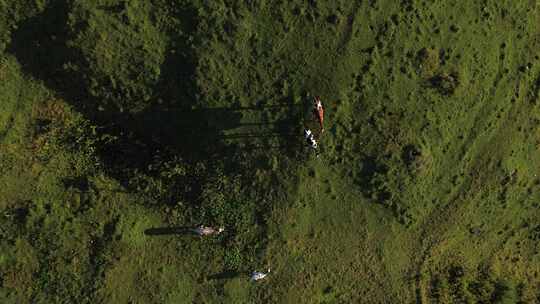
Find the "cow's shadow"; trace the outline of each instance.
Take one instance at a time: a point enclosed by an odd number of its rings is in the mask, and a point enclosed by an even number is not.
[[[175,235],[185,235],[196,236],[197,234],[193,231],[193,227],[183,226],[179,226],[181,227],[170,227],[150,228],[145,230],[143,234],[150,236]]]
[[[213,274],[206,277],[210,280],[228,280],[237,278],[246,277],[246,278],[251,274],[248,272],[243,272],[232,270],[226,270],[219,273]]]

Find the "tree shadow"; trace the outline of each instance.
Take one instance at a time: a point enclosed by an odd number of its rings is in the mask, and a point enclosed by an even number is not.
[[[67,188],[73,188],[78,190],[82,192],[86,192],[90,189],[90,185],[88,180],[86,177],[82,176],[76,176],[78,177],[68,178],[64,178],[62,181],[63,185]]]
[[[205,157],[208,150],[216,149],[215,138],[221,130],[229,128],[238,123],[241,115],[225,109],[197,109],[197,87],[193,78],[196,66],[196,59],[190,50],[190,44],[185,35],[176,37],[166,51],[166,56],[161,66],[161,77],[153,91],[157,93],[151,98],[150,105],[140,112],[132,113],[109,107],[105,110],[100,109],[100,100],[90,94],[89,80],[84,70],[77,72],[67,66],[88,66],[84,56],[76,47],[70,47],[70,41],[78,30],[71,27],[68,20],[71,7],[68,1],[54,1],[41,13],[22,22],[12,34],[12,39],[8,49],[18,60],[25,72],[42,81],[81,113],[104,133],[116,136],[119,140],[99,151],[104,161],[116,167],[118,163],[140,169],[144,168],[156,150],[171,149],[200,159]],[[196,13],[189,7],[178,11],[185,20],[186,29],[193,31],[197,26]],[[124,6],[113,7],[114,12],[125,9]]]
[[[112,107],[103,108],[103,101],[91,94],[91,76],[85,68],[90,65],[82,52],[71,44],[81,27],[87,26],[84,20],[75,23],[70,21],[71,1],[53,1],[43,12],[20,23],[12,35],[8,51],[18,59],[25,73],[33,76],[54,91],[93,124],[101,135],[111,135],[116,140],[99,146],[97,152],[107,174],[129,189],[131,176],[136,173],[155,174],[148,169],[158,157],[166,161],[178,156],[188,164],[217,159],[236,167],[234,159],[245,145],[239,144],[233,139],[256,139],[259,143],[270,136],[266,134],[223,135],[227,131],[242,125],[242,119],[246,111],[262,111],[270,109],[284,109],[292,119],[269,124],[273,132],[284,134],[287,139],[291,128],[299,119],[302,111],[297,111],[301,105],[294,104],[292,98],[285,98],[276,105],[264,105],[260,100],[256,106],[240,106],[205,108],[200,105],[198,87],[195,78],[198,60],[193,50],[191,40],[198,23],[196,9],[191,7],[173,8],[182,21],[179,30],[165,30],[169,43],[166,48],[164,60],[160,67],[160,77],[152,87],[153,94],[145,107],[136,113]],[[66,185],[86,190],[83,180],[66,180]],[[124,14],[125,6],[121,5],[109,8],[102,7],[106,14],[108,10],[115,14]],[[193,194],[198,192],[200,180],[187,179]],[[295,153],[293,145],[287,145],[283,153]],[[110,94],[121,94],[121,90]],[[72,66],[83,67],[78,70]]]
[[[69,32],[67,24],[68,20],[69,6],[67,2],[61,1],[55,1],[47,6],[45,10],[36,16],[25,20],[17,25],[17,29],[12,34],[11,44],[7,47],[7,52],[12,53],[18,60],[24,71],[28,74],[43,81],[47,86],[52,88],[61,93],[66,99],[71,100],[77,98],[87,98],[82,76],[75,73],[70,73],[63,67],[73,59],[82,60],[83,56],[75,49],[66,47],[69,36]]]

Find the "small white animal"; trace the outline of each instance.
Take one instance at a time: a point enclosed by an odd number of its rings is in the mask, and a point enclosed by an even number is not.
[[[224,231],[225,229],[222,227],[216,229],[212,227],[211,227],[200,225],[199,227],[191,229],[191,231],[192,231],[200,236],[206,236],[216,234],[218,234]]]
[[[318,146],[318,145],[311,130],[307,129],[304,129],[304,135],[307,142],[310,147],[316,150]]]
[[[260,272],[254,271],[253,271],[251,275],[251,281],[257,281],[263,279],[270,273],[270,269],[268,269],[267,273]]]

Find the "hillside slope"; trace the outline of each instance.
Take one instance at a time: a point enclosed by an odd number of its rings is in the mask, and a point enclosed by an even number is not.
[[[5,303],[539,303],[540,177],[540,21],[537,1],[215,1],[19,0],[0,2],[0,300]],[[198,224],[224,226],[227,230],[218,237],[201,239],[182,232]],[[320,95],[325,106],[325,133],[320,133],[310,113],[312,95]],[[321,142],[319,159],[303,144],[302,126],[313,128]],[[265,280],[254,284],[247,279],[251,270],[273,270]]]

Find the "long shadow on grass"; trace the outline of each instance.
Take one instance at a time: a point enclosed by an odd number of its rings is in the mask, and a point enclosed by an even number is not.
[[[242,272],[229,270],[227,271],[225,271],[208,276],[208,279],[213,280],[219,280],[232,279],[241,277],[245,276],[249,276],[250,273],[246,272]]]
[[[92,95],[90,82],[96,75],[87,68],[89,65],[79,48],[70,46],[70,42],[82,29],[69,26],[68,18],[72,8],[69,1],[54,1],[41,13],[20,23],[13,33],[8,51],[16,56],[25,72],[41,80],[93,124],[100,133],[96,136],[111,135],[115,140],[105,144],[99,144],[97,153],[103,163],[107,174],[115,178],[127,188],[134,187],[130,182],[132,177],[141,172],[151,175],[149,168],[158,157],[163,164],[181,154],[183,162],[194,163],[208,159],[226,158],[234,152],[217,138],[221,131],[238,124],[241,114],[223,109],[197,109],[196,104],[195,64],[196,60],[184,36],[172,33],[171,39],[176,41],[170,45],[160,71],[161,78],[152,89],[155,94],[143,110],[133,113],[110,106],[110,101],[104,100]],[[179,12],[191,18],[184,23],[190,28],[196,28],[196,21],[191,16],[197,16],[187,8]],[[199,179],[186,178],[185,182],[192,183],[192,193],[187,197],[195,197],[199,188]],[[122,96],[122,88],[107,87],[113,96]],[[84,19],[75,27],[85,27]],[[65,68],[76,65],[79,69]]]
[[[283,138],[292,137],[299,137],[299,133],[271,132],[253,132],[251,133],[239,133],[224,135],[220,136],[220,138],[225,139],[242,139],[247,138],[245,139],[254,138],[264,138],[279,137]]]
[[[83,59],[82,54],[75,49],[66,47],[66,43],[69,38],[67,23],[69,10],[68,2],[62,1],[55,1],[46,8],[43,12],[36,16],[28,19],[17,25],[17,29],[12,34],[11,44],[8,47],[7,51],[15,55],[20,63],[25,72],[45,82],[49,87],[53,88],[68,97],[87,98],[83,82],[80,75],[68,73],[64,68],[64,64],[75,58]]]
[[[153,228],[147,229],[144,231],[145,235],[153,236],[164,235],[197,235],[193,230],[192,231],[193,227],[183,226],[181,227],[169,227]]]
[[[152,158],[156,150],[171,149],[187,158],[196,159],[204,159],[221,153],[223,158],[231,151],[219,141],[222,131],[249,124],[241,124],[242,112],[289,108],[292,112],[296,112],[295,105],[288,103],[274,105],[242,106],[203,108],[197,106],[197,86],[194,79],[196,64],[195,55],[190,52],[189,42],[183,40],[186,35],[175,37],[174,33],[170,34],[175,42],[170,45],[161,68],[161,78],[154,88],[155,94],[145,109],[135,114],[109,106],[89,93],[89,77],[95,77],[87,74],[85,69],[75,72],[71,69],[65,69],[66,65],[85,67],[90,65],[78,48],[68,47],[70,41],[79,29],[68,27],[68,17],[71,7],[65,2],[58,1],[50,5],[40,14],[23,22],[12,35],[12,42],[8,50],[16,56],[26,72],[43,81],[96,125],[102,127],[103,132],[115,135],[120,139],[113,144],[103,148],[102,157],[112,167],[131,167],[142,169]],[[186,28],[196,28],[195,13],[186,9],[178,13],[184,16]],[[276,122],[271,128],[282,130],[290,126],[290,122]],[[252,126],[267,124],[266,122],[254,122]],[[111,95],[120,94],[111,87]]]
[[[143,110],[135,113],[118,109],[97,97],[91,95],[89,83],[94,76],[86,67],[90,65],[79,49],[69,46],[70,42],[85,25],[84,21],[76,23],[75,29],[69,26],[68,18],[71,8],[69,2],[55,1],[40,14],[21,23],[12,35],[12,42],[7,50],[17,57],[26,72],[43,81],[94,124],[105,134],[110,134],[118,139],[111,144],[103,145],[98,152],[113,176],[118,172],[135,169],[140,171],[145,169],[159,151],[166,150],[193,162],[213,158],[227,158],[235,153],[233,145],[222,140],[221,135],[223,131],[241,126],[242,111],[260,111],[276,108],[290,108],[293,113],[295,105],[285,103],[277,105],[262,105],[250,107],[231,107],[201,108],[197,103],[197,86],[194,78],[197,60],[191,49],[191,42],[186,40],[190,31],[197,27],[196,11],[189,8],[181,8],[175,12],[182,21],[182,29],[175,32],[164,30],[172,41],[165,52],[166,56],[161,68],[161,78],[152,90],[155,94]],[[271,128],[280,132],[288,128],[290,123],[275,123]],[[122,96],[121,88],[108,87],[114,96]],[[117,13],[126,7],[119,6],[111,9]],[[78,71],[65,67],[75,66],[82,67]],[[122,179],[123,172],[117,178]]]
[[[54,1],[41,14],[23,21],[14,32],[8,50],[17,58],[25,72],[42,81],[94,125],[99,132],[97,136],[112,135],[113,141],[97,145],[97,152],[107,174],[117,180],[129,191],[136,193],[145,193],[148,184],[162,184],[162,174],[171,163],[187,169],[186,175],[167,182],[166,187],[158,189],[160,204],[172,204],[182,201],[195,205],[200,202],[200,197],[204,184],[212,180],[213,169],[222,163],[225,173],[241,174],[248,181],[251,177],[249,173],[256,171],[242,166],[257,166],[266,163],[256,158],[273,148],[279,149],[281,154],[297,153],[299,146],[287,143],[294,141],[289,135],[291,128],[300,125],[302,106],[292,102],[291,97],[276,105],[265,105],[260,102],[258,106],[242,107],[235,106],[227,107],[203,108],[198,101],[199,91],[195,80],[197,59],[188,36],[189,32],[197,28],[196,11],[189,8],[179,8],[178,14],[183,21],[182,29],[164,31],[171,42],[165,51],[165,57],[160,69],[160,78],[151,89],[152,95],[145,106],[137,112],[124,111],[93,95],[91,83],[93,77],[97,77],[89,68],[90,64],[79,49],[70,44],[77,34],[85,32],[79,28],[71,28],[68,19],[71,8],[70,1]],[[276,145],[278,141],[267,134],[231,135],[223,135],[227,131],[242,126],[242,117],[249,111],[270,111],[274,109],[287,114],[292,120],[274,123],[268,127],[273,132],[284,134],[286,146]],[[65,181],[66,186],[88,190],[88,182],[84,178]],[[122,89],[106,83],[106,87],[116,99],[123,99]],[[84,28],[86,19],[76,25]],[[265,223],[261,216],[257,223]],[[252,121],[253,125],[264,121]],[[114,10],[123,10],[122,6]],[[68,68],[75,66],[80,69]]]

